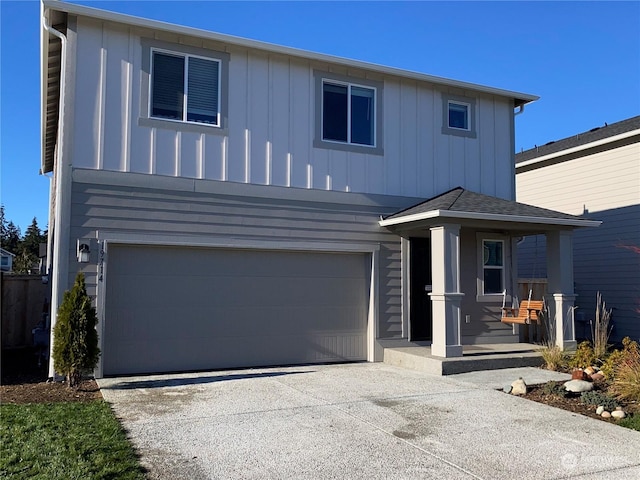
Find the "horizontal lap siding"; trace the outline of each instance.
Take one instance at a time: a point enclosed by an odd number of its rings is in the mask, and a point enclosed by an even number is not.
[[[619,341],[625,334],[640,340],[640,255],[623,246],[640,246],[640,144],[636,136],[635,143],[517,174],[518,201],[577,215],[604,222],[597,228],[578,229],[574,233],[574,276],[578,307],[577,316],[588,321],[594,318],[596,293],[600,290],[608,308],[613,308],[613,340]],[[545,243],[543,238],[539,239],[536,250],[534,237],[528,237],[519,250],[519,259],[521,263],[520,276],[539,276],[543,276],[546,271]],[[534,261],[537,252],[538,262]]]
[[[358,206],[345,204],[308,202],[250,197],[251,186],[247,186],[247,197],[217,194],[150,189],[74,182],[72,196],[71,234],[69,277],[70,285],[79,267],[75,257],[75,238],[95,238],[96,231],[114,233],[184,235],[193,236],[194,242],[218,240],[235,241],[269,241],[280,247],[289,242],[305,242],[346,244],[350,243],[369,244],[379,248],[379,285],[380,337],[401,337],[400,250],[400,239],[376,225],[380,216],[396,211],[398,206]],[[91,263],[82,265],[90,293],[95,294],[98,252],[93,250]]]

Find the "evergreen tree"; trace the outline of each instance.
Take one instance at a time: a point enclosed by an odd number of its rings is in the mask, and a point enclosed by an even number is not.
[[[97,321],[96,312],[86,291],[85,281],[83,273],[79,272],[76,277],[74,285],[71,290],[64,293],[63,301],[58,310],[58,316],[54,331],[53,358],[56,371],[66,375],[69,387],[77,387],[82,377],[83,372],[92,370],[97,364],[100,352],[98,345],[98,337],[96,329]]]
[[[7,235],[7,222],[5,216],[5,210],[4,205],[0,205],[0,238],[2,239],[2,243],[4,244],[4,240]]]
[[[34,217],[31,224],[27,229],[24,236],[21,246],[21,250],[31,255],[37,259],[39,256],[39,244],[45,242],[45,237],[42,233],[38,225],[36,217]]]
[[[30,274],[34,273],[34,270],[37,270],[38,262],[38,258],[29,252],[25,250],[21,250],[14,258],[13,263],[13,272],[17,274]]]
[[[6,232],[3,232],[2,240],[1,245],[4,249],[14,254],[18,252],[20,244],[21,238],[21,233],[19,228],[10,220],[6,226]]]

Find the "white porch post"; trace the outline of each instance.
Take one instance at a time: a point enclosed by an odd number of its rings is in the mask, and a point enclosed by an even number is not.
[[[462,357],[462,350],[460,334],[461,300],[464,294],[460,292],[460,264],[459,237],[460,225],[454,224],[447,224],[431,228],[432,278],[433,291],[430,295],[432,302],[433,330],[432,355],[442,357]]]
[[[573,232],[568,230],[546,232],[547,246],[547,266],[548,288],[547,302],[555,336],[555,343],[564,350],[575,350],[576,346],[574,319],[574,305],[576,296],[574,292],[573,262],[572,239]]]

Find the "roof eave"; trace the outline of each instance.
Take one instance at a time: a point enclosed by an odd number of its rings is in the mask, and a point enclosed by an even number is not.
[[[388,227],[437,218],[444,218],[493,221],[515,223],[524,223],[572,227],[576,228],[587,227],[598,227],[603,222],[599,221],[578,219],[569,219],[545,217],[524,216],[518,215],[495,214],[442,210],[433,210],[431,211],[381,220],[378,222],[381,227]]]
[[[374,71],[390,75],[413,79],[430,83],[466,89],[514,99],[514,108],[538,100],[539,96],[460,81],[425,74],[381,65],[288,47],[200,29],[172,24],[165,22],[137,17],[54,0],[43,0],[44,7],[72,14],[86,16],[108,21],[157,30],[161,30],[223,42],[254,49],[312,60]]]
[[[515,164],[516,169],[521,169],[525,167],[533,165],[567,155],[578,152],[594,148],[603,145],[626,139],[640,134],[640,129],[635,129],[623,133],[573,147],[537,157],[527,160],[519,162]]]

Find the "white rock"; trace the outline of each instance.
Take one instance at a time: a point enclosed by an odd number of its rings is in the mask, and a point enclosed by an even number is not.
[[[527,392],[527,386],[523,379],[519,377],[519,379],[515,381],[511,384],[512,388],[511,393],[513,395],[525,395]]]
[[[564,383],[565,390],[575,393],[579,393],[593,390],[593,383],[587,381],[581,380],[571,380]]]
[[[618,419],[621,419],[626,417],[626,415],[624,411],[620,410],[616,410],[616,411],[611,412],[611,417]]]
[[[596,410],[596,414],[599,415],[601,415],[604,411],[605,410],[603,406],[598,406]]]
[[[612,415],[608,411],[604,411],[601,413],[601,417],[606,418],[610,418]]]

